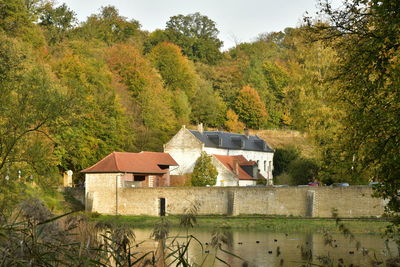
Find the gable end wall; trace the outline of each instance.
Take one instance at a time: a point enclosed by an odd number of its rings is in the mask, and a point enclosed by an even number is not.
[[[171,169],[170,175],[181,175],[193,172],[195,162],[200,155],[203,149],[203,145],[190,131],[185,128],[181,128],[181,129],[168,143],[164,145],[164,152],[169,153],[172,157],[179,165],[178,167],[171,166],[170,171]]]

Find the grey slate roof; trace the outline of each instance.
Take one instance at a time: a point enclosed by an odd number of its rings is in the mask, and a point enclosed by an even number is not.
[[[255,151],[274,152],[274,150],[262,139],[257,136],[247,135],[232,133],[216,131],[203,131],[203,133],[193,130],[188,130],[207,147],[210,147],[227,149],[246,150]]]

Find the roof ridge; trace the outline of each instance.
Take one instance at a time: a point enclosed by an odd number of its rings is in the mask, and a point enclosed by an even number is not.
[[[239,137],[239,136],[242,137],[246,137],[246,135],[241,133],[235,133],[224,131],[203,131],[203,134],[211,133],[222,134],[235,135]],[[254,137],[258,137],[260,140],[261,138],[256,135],[250,135],[248,136]],[[197,130],[189,130],[189,131],[201,133]]]
[[[223,133],[232,134],[241,135],[245,135],[240,133],[235,133],[224,131],[215,130],[213,131],[203,131],[203,133],[206,132],[212,132]],[[188,131],[199,132],[198,130],[191,130],[191,129]]]

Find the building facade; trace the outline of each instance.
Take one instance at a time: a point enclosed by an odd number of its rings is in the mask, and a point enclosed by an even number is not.
[[[94,165],[81,171],[85,176],[85,195],[88,207],[93,205],[94,195],[102,193],[106,194],[114,194],[118,197],[118,192],[127,188],[158,187],[165,187],[170,185],[170,166],[177,166],[177,164],[169,154],[158,152],[142,152],[138,153],[120,152],[113,152]]]
[[[257,136],[245,134],[239,134],[217,131],[203,131],[201,124],[198,130],[190,130],[183,126],[173,138],[169,142],[164,145],[164,152],[169,153],[180,166],[172,171],[170,175],[184,175],[192,172],[196,161],[203,150],[208,154],[231,156],[242,156],[249,161],[253,161],[257,163],[259,173],[266,179],[268,184],[272,184],[273,157],[274,151],[265,141]]]

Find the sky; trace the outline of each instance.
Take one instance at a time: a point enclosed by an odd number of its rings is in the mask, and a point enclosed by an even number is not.
[[[234,46],[239,43],[254,41],[259,34],[283,30],[287,27],[294,27],[299,26],[306,11],[312,14],[317,10],[316,5],[316,0],[57,0],[58,5],[64,3],[76,13],[79,21],[84,21],[91,14],[98,13],[102,6],[112,5],[118,8],[121,16],[139,21],[143,30],[152,31],[156,29],[164,29],[166,23],[171,16],[181,14],[185,15],[197,12],[207,16],[215,22],[220,33],[218,37],[224,42],[224,50]],[[340,1],[338,0],[333,0],[334,3]]]

